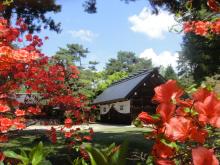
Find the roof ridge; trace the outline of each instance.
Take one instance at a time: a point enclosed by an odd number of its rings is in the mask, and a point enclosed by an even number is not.
[[[135,78],[143,75],[153,71],[156,69],[154,68],[150,69],[146,69],[140,70],[135,73],[132,74],[127,77],[113,83],[108,87],[111,87],[115,85],[118,85],[119,84],[127,81]]]

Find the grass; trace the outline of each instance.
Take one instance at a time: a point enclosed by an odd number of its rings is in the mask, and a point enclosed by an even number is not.
[[[134,153],[138,153],[138,155],[145,154],[149,152],[152,146],[152,141],[147,140],[144,138],[144,134],[150,131],[140,128],[136,128],[126,127],[122,126],[121,128],[109,128],[104,130],[96,131],[93,138],[92,145],[102,148],[107,146],[113,143],[115,143],[119,145],[123,143],[126,139],[129,143],[128,150],[128,158],[131,159],[142,159],[137,156],[134,158]],[[51,144],[49,140],[45,134],[46,134],[45,130],[34,130],[30,131],[23,131],[12,133],[9,138],[11,139],[9,143],[0,143],[0,148],[3,150],[18,150],[18,148],[32,147],[37,144],[41,141],[44,143],[46,149],[53,151],[50,156],[51,161],[55,165],[63,164],[68,165],[70,160],[74,157],[74,153],[67,151],[67,147],[64,143],[64,139],[60,136],[58,136],[59,139],[57,144]],[[136,164],[136,161],[130,160],[130,164]]]

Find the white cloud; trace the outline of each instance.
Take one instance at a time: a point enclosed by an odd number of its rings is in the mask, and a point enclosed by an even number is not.
[[[73,30],[67,32],[69,33],[73,36],[71,37],[78,38],[83,41],[87,41],[90,42],[95,38],[99,35],[98,34],[91,32],[93,31],[82,29],[79,30],[75,31],[77,30]]]
[[[168,32],[171,27],[176,24],[177,24],[174,18],[174,15],[169,14],[168,12],[164,11],[161,10],[158,15],[152,14],[151,13],[151,12],[146,9],[148,8],[143,8],[141,12],[137,15],[130,16],[128,19],[131,24],[132,24],[131,29],[132,31],[137,32],[143,33],[152,38],[164,38],[164,32]]]
[[[172,53],[168,51],[164,51],[159,54],[156,54],[152,48],[148,48],[150,49],[146,49],[140,54],[140,58],[149,59],[151,59],[154,66],[161,66],[168,67],[166,66],[171,65],[176,71],[177,69],[177,65],[178,55],[179,57],[178,53]]]

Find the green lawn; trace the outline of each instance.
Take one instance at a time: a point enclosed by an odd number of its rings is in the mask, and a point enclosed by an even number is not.
[[[124,140],[128,140],[129,144],[128,151],[128,159],[143,159],[149,151],[151,149],[152,143],[151,141],[145,139],[143,134],[148,132],[149,130],[139,128],[135,128],[125,127],[122,126],[121,128],[109,128],[104,130],[96,131],[92,143],[94,146],[102,148],[111,144],[115,142],[117,144],[121,144]],[[69,151],[68,150],[66,145],[64,145],[64,141],[61,136],[57,136],[60,139],[58,143],[54,145],[50,144],[49,140],[45,135],[46,132],[42,130],[38,130],[36,131],[24,131],[16,133],[11,134],[11,139],[9,143],[0,143],[0,148],[4,150],[5,149],[16,150],[23,147],[29,147],[33,146],[37,144],[42,140],[45,145],[45,149],[48,149],[52,151],[50,158],[54,165],[64,164],[69,165],[68,160],[70,160],[74,157],[74,153]],[[129,164],[136,164],[137,161],[129,160]]]

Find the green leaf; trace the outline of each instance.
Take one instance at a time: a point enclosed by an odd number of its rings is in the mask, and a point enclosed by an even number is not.
[[[27,153],[23,150],[21,148],[20,151],[21,156],[26,157],[28,157]]]
[[[191,112],[192,116],[198,115],[199,113],[197,111],[193,110]]]
[[[104,149],[102,149],[102,153],[103,153],[105,157],[109,157],[114,153],[112,152],[113,148],[117,147],[116,146],[115,143],[112,143],[112,144]]]
[[[7,6],[5,5],[10,6],[11,3],[13,3],[13,0],[5,0],[3,1],[3,5]]]
[[[184,108],[184,112],[188,113],[192,111],[191,110],[190,108]]]
[[[152,117],[152,118],[156,120],[159,119],[160,119],[160,114],[155,114],[150,116]]]
[[[28,164],[29,160],[27,157],[24,157],[18,154],[13,151],[5,151],[3,152],[6,157],[13,158],[20,160],[24,163],[24,165]]]
[[[38,165],[41,161],[42,163],[42,161],[44,157],[43,158],[43,153],[42,152],[38,150],[38,152],[37,150],[34,154],[31,162],[32,162],[32,165]]]
[[[79,157],[73,161],[73,165],[88,165],[88,163],[86,163],[86,162],[83,158],[79,158]]]
[[[128,140],[124,141],[122,145],[120,147],[118,151],[116,151],[116,152],[113,156],[111,160],[112,164],[112,165],[116,165],[120,164],[121,165],[125,165],[126,161],[126,153],[128,149],[128,141],[126,141]]]
[[[85,148],[87,152],[88,151],[91,161],[91,164],[94,165],[108,165],[108,161],[106,157],[97,149],[92,147],[91,145],[87,145]]]
[[[142,128],[143,126],[142,120],[141,122],[138,118],[133,121],[133,125],[139,128]]]
[[[196,86],[198,85],[195,84],[193,84],[187,88],[186,91],[188,94],[189,94],[193,93],[197,91]]]
[[[52,163],[48,160],[45,160],[41,161],[39,165],[52,165]]]
[[[159,140],[164,144],[170,147],[171,148],[175,148],[178,152],[179,148],[177,144],[175,143],[177,142],[168,142],[164,139]]]
[[[189,12],[192,8],[192,2],[191,1],[187,1],[185,5],[186,8]]]
[[[153,156],[148,156],[146,161],[146,165],[153,165]]]
[[[31,160],[32,164],[33,165],[38,165],[42,160],[43,162],[44,157],[43,144],[41,141],[33,150],[32,162]]]

